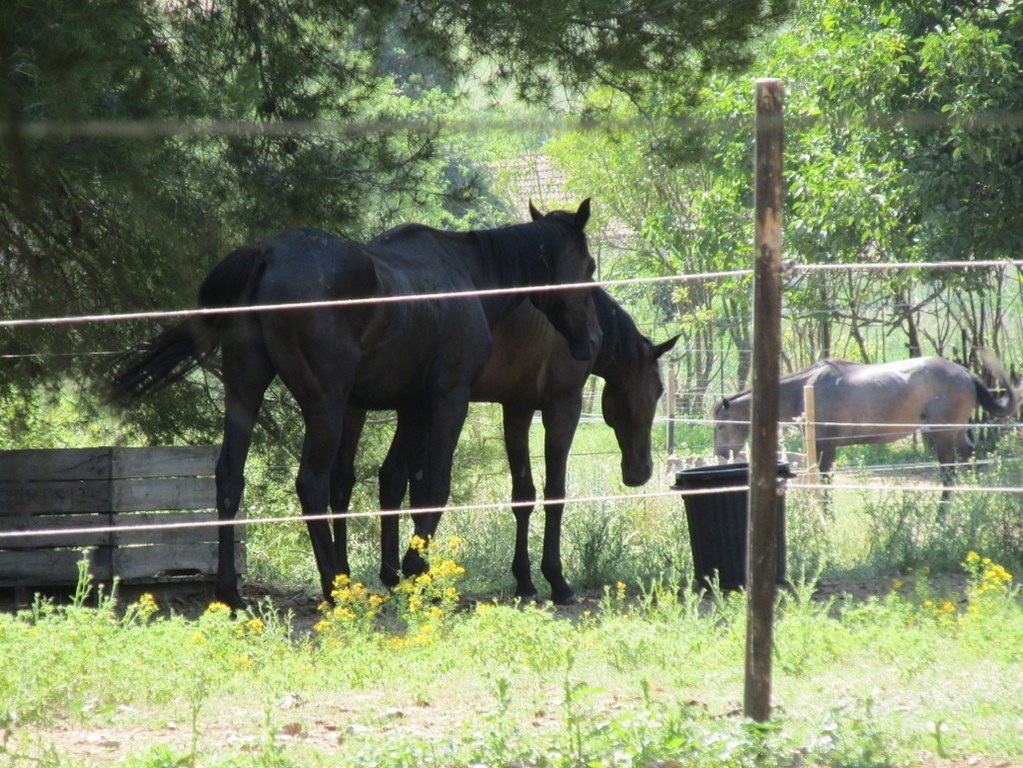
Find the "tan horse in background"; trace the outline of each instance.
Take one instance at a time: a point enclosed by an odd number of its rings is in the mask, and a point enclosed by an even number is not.
[[[983,363],[1005,389],[1005,394],[998,399],[978,376],[957,364],[935,356],[878,364],[864,364],[829,358],[779,380],[779,422],[800,418],[804,412],[804,387],[812,384],[816,414],[816,448],[820,472],[830,472],[839,445],[890,443],[920,431],[929,447],[933,449],[941,466],[944,486],[943,501],[949,499],[956,463],[970,459],[974,445],[969,426],[970,415],[979,406],[996,419],[1016,413],[1021,400],[1002,364],[992,354],[981,352]],[[717,402],[713,408],[715,453],[722,459],[741,452],[750,432],[751,391],[745,390]]]

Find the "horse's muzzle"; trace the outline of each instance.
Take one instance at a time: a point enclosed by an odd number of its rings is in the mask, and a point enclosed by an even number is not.
[[[638,487],[647,483],[651,478],[653,471],[652,461],[648,460],[641,462],[633,462],[627,465],[624,459],[621,465],[622,475],[622,482],[629,487]]]

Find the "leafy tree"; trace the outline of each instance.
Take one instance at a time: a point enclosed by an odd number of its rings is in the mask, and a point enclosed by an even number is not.
[[[1023,207],[1021,134],[1016,116],[1021,108],[1022,17],[1003,2],[801,2],[795,3],[786,25],[760,43],[755,71],[711,75],[695,105],[671,116],[643,104],[618,106],[620,121],[607,137],[591,132],[563,135],[549,150],[579,184],[604,184],[614,198],[614,215],[627,223],[633,236],[616,269],[631,274],[675,274],[748,268],[752,241],[752,75],[780,76],[786,87],[786,198],[784,256],[798,263],[814,264],[1007,258],[1019,253],[1021,234],[1012,214]],[[1001,346],[1008,332],[1005,296],[1011,287],[1018,295],[1018,277],[994,269],[848,272],[794,275],[785,279],[788,366],[800,367],[823,355],[837,354],[871,360],[885,355],[889,336],[901,337],[904,346],[894,354],[966,352],[971,345]],[[680,346],[683,377],[690,383],[692,406],[702,408],[701,395],[716,372],[723,390],[744,385],[748,372],[749,289],[745,283],[716,281],[677,284],[674,311],[690,344]],[[588,164],[586,145],[596,147]]]
[[[495,0],[235,0],[92,0],[11,0],[0,7],[0,308],[6,319],[190,306],[202,275],[232,246],[289,226],[314,224],[360,239],[404,218],[457,225],[478,198],[478,185],[466,159],[439,157],[440,124],[459,90],[513,86],[522,97],[552,103],[599,83],[638,99],[676,89],[690,94],[715,68],[748,61],[750,39],[783,15],[789,0],[749,0],[715,5],[638,0],[625,6],[604,1],[548,3]],[[150,322],[0,328],[0,396],[39,404],[39,389],[92,381],[109,354],[155,332]],[[206,381],[199,379],[132,415],[151,440],[212,437],[217,407]],[[99,399],[89,391],[79,404],[87,411]],[[293,414],[280,417],[279,434],[288,433]]]

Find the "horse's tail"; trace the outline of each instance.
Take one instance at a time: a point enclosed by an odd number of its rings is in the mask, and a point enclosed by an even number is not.
[[[226,314],[210,314],[192,316],[155,337],[121,354],[114,363],[115,371],[112,378],[112,400],[122,404],[130,404],[183,378],[207,359],[219,346]],[[259,247],[242,247],[232,252],[214,268],[202,283],[199,293],[199,304],[203,307],[220,307],[243,306],[249,303],[265,267],[264,253]]]
[[[981,349],[978,353],[981,360],[985,367],[999,382],[1004,388],[1005,394],[1001,399],[997,399],[978,376],[972,375],[974,382],[978,403],[991,415],[995,417],[1004,417],[1015,413],[1020,405],[1019,394],[1014,387],[1011,379],[1001,363],[994,354],[985,349]]]

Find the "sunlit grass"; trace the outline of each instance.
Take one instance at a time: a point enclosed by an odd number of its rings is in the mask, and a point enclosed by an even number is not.
[[[167,765],[235,766],[348,765],[490,766],[685,765],[821,764],[859,766],[888,765],[944,757],[1009,757],[1023,753],[1022,706],[1017,689],[1023,662],[1023,603],[1011,572],[985,555],[969,552],[961,564],[966,590],[948,593],[925,577],[893,582],[889,594],[864,600],[812,599],[814,584],[806,581],[780,596],[777,610],[774,718],[769,728],[755,727],[740,717],[746,605],[740,595],[701,596],[669,582],[611,583],[591,609],[565,616],[543,606],[461,599],[457,539],[427,550],[430,572],[391,595],[342,579],[315,630],[295,633],[289,619],[267,602],[238,615],[215,603],[195,621],[170,613],[149,593],[124,607],[82,591],[70,606],[38,602],[30,609],[0,619],[0,757],[12,765],[93,765],[75,751],[95,733],[132,733],[103,764],[154,768]],[[82,734],[78,741],[58,738],[67,733]]]

